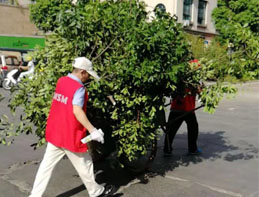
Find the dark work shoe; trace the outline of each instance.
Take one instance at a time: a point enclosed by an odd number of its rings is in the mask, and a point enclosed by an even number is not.
[[[199,148],[198,147],[196,151],[190,151],[189,150],[188,155],[196,156],[197,155],[201,155],[202,154],[202,150]]]
[[[105,197],[112,196],[115,192],[115,187],[112,185],[105,185],[105,187],[103,193],[97,197]]]

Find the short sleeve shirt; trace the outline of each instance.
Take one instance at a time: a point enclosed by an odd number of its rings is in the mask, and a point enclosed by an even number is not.
[[[33,61],[29,61],[28,66],[27,64],[28,70],[28,72],[33,73],[34,71],[34,65]]]
[[[73,97],[72,104],[75,105],[82,107],[83,107],[84,103],[85,95],[85,89],[84,87],[80,87],[75,93]],[[68,74],[68,78],[69,77],[74,80],[79,82],[79,83],[83,85],[83,84],[80,79],[76,77],[76,76],[72,74]]]

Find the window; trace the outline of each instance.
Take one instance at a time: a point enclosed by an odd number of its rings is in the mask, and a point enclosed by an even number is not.
[[[18,66],[19,64],[19,62],[17,58],[16,57],[8,56],[10,57],[7,56],[5,60],[6,61],[6,65],[11,66]]]
[[[192,0],[184,0],[183,11],[183,20],[191,20],[192,8]]]
[[[9,0],[0,0],[0,4],[9,4],[10,3]]]
[[[164,4],[160,3],[158,4],[157,4],[154,10],[156,18],[157,17],[159,17],[163,15],[163,13],[167,12],[166,11],[166,8]]]
[[[206,13],[207,1],[201,0],[199,0],[198,9],[198,24],[203,25],[205,25],[206,21],[206,19],[205,21]]]
[[[166,8],[164,4],[160,3],[156,5],[155,10],[159,10],[158,9],[162,12],[165,12],[166,10]]]

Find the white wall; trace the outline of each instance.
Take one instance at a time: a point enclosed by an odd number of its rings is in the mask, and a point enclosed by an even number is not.
[[[24,7],[28,7],[29,5],[30,3],[31,5],[31,0],[18,0],[20,6]]]
[[[29,12],[28,8],[23,8],[14,6],[6,5],[0,5],[0,35],[20,35],[35,36],[39,32],[35,25],[30,21],[29,16]]]
[[[193,0],[192,17],[191,24],[193,25],[186,27],[186,30],[192,32],[204,35],[207,37],[213,36],[213,35],[217,34],[217,33],[215,29],[214,24],[211,17],[212,10],[217,7],[217,0],[208,0],[207,2],[206,15],[206,22],[204,26],[198,25],[198,6],[199,0]],[[168,11],[173,17],[174,13],[178,18],[178,22],[183,24],[183,0],[144,0],[144,1],[148,6],[148,11],[153,11],[157,4],[161,3],[165,5],[167,13]]]
[[[174,9],[174,1],[176,0],[144,0],[145,4],[146,3],[148,7],[148,11],[153,11],[157,4],[161,3],[165,5],[166,9],[166,13],[167,12],[173,13],[174,12],[173,7]]]

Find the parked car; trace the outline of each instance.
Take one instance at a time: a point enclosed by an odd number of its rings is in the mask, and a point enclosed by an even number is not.
[[[7,67],[6,66],[2,66],[1,68],[0,66],[0,87],[2,87],[3,82],[6,77],[7,77],[7,72],[8,74],[7,69]]]
[[[18,69],[18,68],[21,63],[18,58],[18,57],[10,55],[1,55],[0,58],[1,56],[0,61],[0,67],[6,66],[7,68],[7,70],[8,72],[14,69]]]

